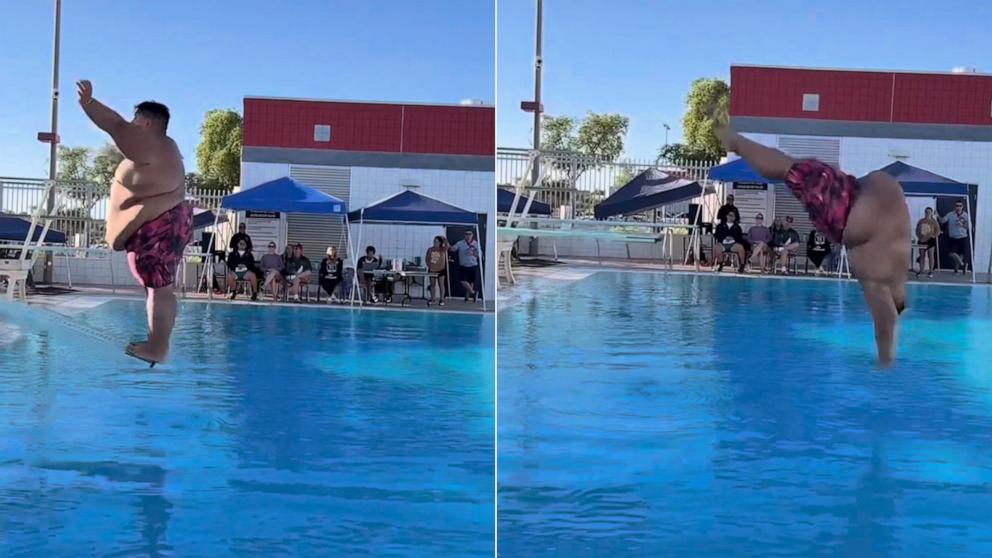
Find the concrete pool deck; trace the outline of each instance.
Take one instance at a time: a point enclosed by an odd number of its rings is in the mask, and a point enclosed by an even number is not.
[[[434,305],[427,307],[425,301],[417,298],[401,307],[399,301],[402,297],[394,297],[394,302],[388,305],[376,305],[352,306],[346,303],[329,304],[323,297],[319,303],[313,298],[308,302],[301,303],[274,301],[266,297],[257,301],[252,301],[243,295],[232,301],[221,295],[214,296],[212,303],[205,293],[187,293],[178,295],[180,302],[267,307],[272,306],[337,310],[403,311],[428,312],[447,314],[494,314],[494,305],[490,300],[485,311],[481,301],[474,303],[459,299],[447,299],[444,307]],[[112,300],[143,300],[142,294],[135,289],[117,287],[88,286],[71,289],[59,289],[50,291],[44,289],[29,291],[27,301],[31,305],[44,307],[64,315],[73,315],[94,308]]]

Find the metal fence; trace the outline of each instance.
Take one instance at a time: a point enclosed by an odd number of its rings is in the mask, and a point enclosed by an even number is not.
[[[707,172],[719,162],[650,160],[646,159],[625,159],[614,161],[605,161],[575,152],[541,151],[541,164],[547,172],[540,188],[536,190],[535,199],[549,204],[556,213],[563,207],[573,208],[574,215],[580,217],[592,215],[592,207],[641,172],[649,168],[654,168],[700,182],[706,178]],[[530,186],[530,161],[532,150],[513,148],[497,148],[497,181],[500,186],[512,186],[523,180]],[[688,201],[668,208],[669,212],[687,212]]]
[[[66,234],[68,243],[80,247],[98,246],[104,242],[109,196],[109,186],[89,182],[57,181],[55,192],[55,206],[57,210],[53,215],[49,215],[46,207],[42,207],[41,214],[44,218],[53,217],[52,228]],[[39,207],[45,203],[45,192],[48,181],[43,179],[9,178],[0,177],[0,214],[30,218]],[[187,189],[187,198],[200,208],[214,210],[219,209],[224,193],[213,190]]]

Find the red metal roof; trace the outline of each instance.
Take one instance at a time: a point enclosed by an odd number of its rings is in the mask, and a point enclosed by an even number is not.
[[[407,153],[495,156],[495,109],[490,106],[469,106],[381,103],[375,102],[298,100],[248,97],[244,99],[244,146],[249,147],[271,147]],[[331,142],[319,142],[314,140],[314,125],[330,125]]]
[[[992,75],[971,74],[817,69],[745,66],[731,66],[731,115],[736,116],[912,123],[992,125]],[[819,94],[819,110],[815,112],[802,110],[803,94]]]

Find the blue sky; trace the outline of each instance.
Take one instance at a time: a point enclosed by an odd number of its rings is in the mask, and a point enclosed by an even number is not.
[[[173,116],[169,131],[182,148],[188,170],[195,168],[195,148],[203,115],[209,108],[240,108],[244,95],[456,103],[467,97],[495,102],[494,53],[494,5],[488,0],[430,0],[422,3],[399,0],[296,0],[276,3],[270,0],[134,2],[119,0],[66,0],[63,5],[60,122],[63,145],[101,146],[108,138],[88,122],[76,103],[75,80],[86,77],[94,83],[95,96],[129,118],[134,104],[149,98],[169,104]],[[0,176],[47,177],[48,146],[35,140],[37,131],[49,130],[53,19],[52,0],[0,0],[0,83]]]
[[[830,67],[948,71],[957,66],[975,67],[984,72],[992,72],[992,3],[957,0],[893,1],[871,2],[844,0],[812,3],[795,0],[705,1],[619,0],[544,0],[544,56],[543,103],[548,114],[582,116],[588,111],[625,113],[631,120],[625,155],[653,159],[664,142],[664,122],[671,126],[669,142],[679,141],[685,96],[693,79],[701,77],[729,77],[729,65],[736,63]],[[535,0],[500,0],[498,4],[498,142],[501,147],[530,147],[532,132],[532,115],[519,110],[519,101],[533,98],[533,71]]]

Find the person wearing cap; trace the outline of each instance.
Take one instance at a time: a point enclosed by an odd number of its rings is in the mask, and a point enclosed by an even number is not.
[[[309,259],[304,255],[302,243],[296,243],[293,247],[292,256],[285,261],[285,277],[290,286],[289,291],[294,297],[294,302],[300,302],[300,289],[301,285],[308,285],[312,272],[312,265]]]
[[[466,302],[471,298],[473,302],[478,300],[481,275],[479,266],[480,260],[480,253],[478,241],[474,237],[474,232],[466,229],[463,239],[451,246],[449,250],[457,253],[459,265],[459,280],[464,289],[464,298]]]
[[[271,286],[272,295],[273,299],[277,299],[281,288],[285,283],[283,272],[285,268],[285,264],[282,256],[277,253],[277,246],[275,242],[270,241],[268,245],[268,252],[260,259],[260,266],[264,278],[264,282],[260,290],[264,292],[265,288]]]
[[[752,246],[751,257],[756,260],[762,272],[767,272],[771,264],[771,250],[769,245],[771,241],[771,232],[764,222],[764,218],[762,213],[758,213],[755,217],[755,225],[749,228],[747,236]]]
[[[336,302],[338,299],[334,293],[339,284],[341,283],[343,275],[343,262],[338,256],[336,247],[331,246],[326,249],[326,257],[320,262],[318,277],[319,285],[329,296],[328,302]]]
[[[797,255],[801,246],[801,238],[799,234],[793,227],[793,218],[787,215],[784,220],[780,217],[776,218],[771,231],[772,233],[771,247],[774,253],[777,257],[776,267],[784,273],[788,273],[788,263],[789,257]]]
[[[956,201],[954,210],[939,218],[940,224],[948,224],[948,234],[950,245],[950,256],[954,262],[954,275],[961,271],[963,275],[967,270],[967,263],[970,251],[969,240],[971,225],[969,216],[962,201]]]

